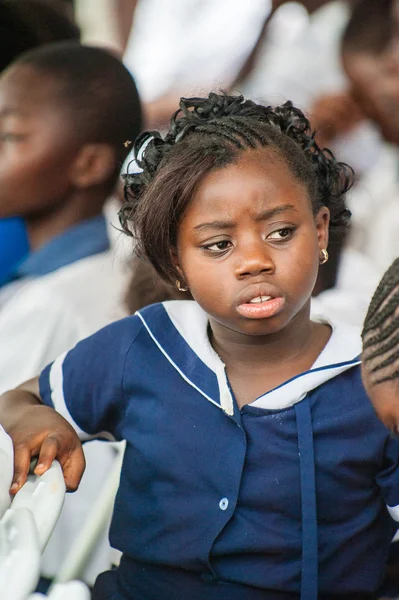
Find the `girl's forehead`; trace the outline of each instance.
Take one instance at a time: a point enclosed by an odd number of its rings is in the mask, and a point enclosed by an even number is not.
[[[200,182],[194,196],[208,197],[218,193],[236,194],[238,190],[258,188],[266,194],[269,189],[272,193],[289,188],[294,188],[303,191],[304,185],[294,174],[286,162],[278,152],[269,148],[243,152],[231,163],[221,168],[214,169],[207,173]]]
[[[243,152],[234,162],[222,168],[213,170],[206,174],[198,186],[187,208],[187,212],[194,214],[198,212],[210,211],[247,210],[251,209],[262,210],[269,205],[288,204],[295,206],[297,210],[308,209],[310,204],[307,190],[303,183],[298,180],[291,171],[289,167],[279,155],[269,149]]]

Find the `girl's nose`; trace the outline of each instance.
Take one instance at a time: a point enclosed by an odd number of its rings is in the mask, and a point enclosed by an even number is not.
[[[275,265],[265,242],[261,239],[261,243],[256,243],[248,244],[240,250],[240,253],[236,263],[235,270],[236,277],[240,279],[252,276],[256,276],[262,273],[274,273],[275,269]]]

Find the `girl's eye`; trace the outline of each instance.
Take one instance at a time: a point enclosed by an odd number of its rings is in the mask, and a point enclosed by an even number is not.
[[[208,244],[201,247],[206,250],[215,253],[220,253],[227,250],[230,246],[231,242],[227,240],[223,240],[215,242],[213,242],[212,244]]]
[[[286,227],[284,228],[283,228],[273,232],[267,236],[267,239],[275,241],[284,241],[291,238],[294,231],[294,229],[290,227]]]

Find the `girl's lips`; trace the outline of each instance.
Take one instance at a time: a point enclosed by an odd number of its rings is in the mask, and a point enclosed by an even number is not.
[[[252,319],[259,319],[271,317],[279,313],[283,308],[286,300],[282,297],[275,297],[259,303],[245,303],[238,305],[237,310],[241,316]]]

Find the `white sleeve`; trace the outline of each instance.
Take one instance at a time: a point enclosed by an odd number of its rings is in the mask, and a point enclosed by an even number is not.
[[[59,303],[52,295],[51,299],[37,288],[30,293],[24,293],[13,298],[0,312],[0,394],[39,374],[42,369],[59,355],[74,346],[82,336],[77,319],[70,308],[64,303]]]

